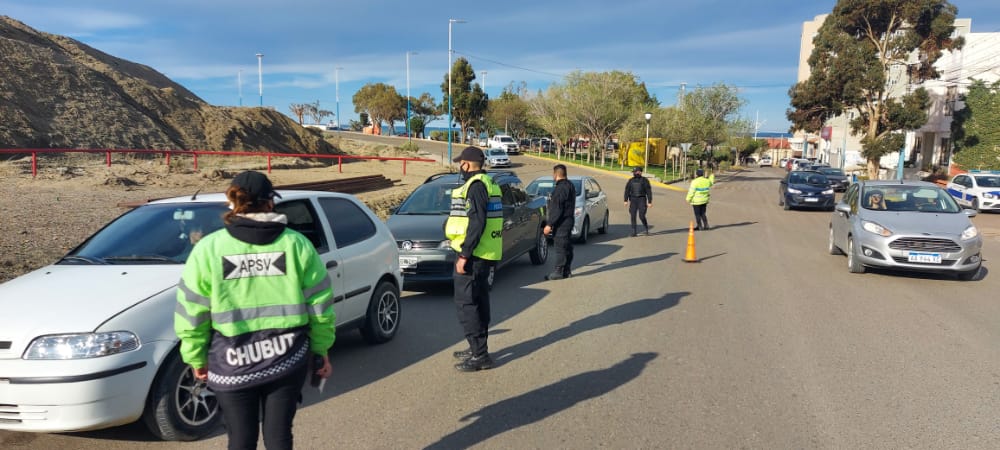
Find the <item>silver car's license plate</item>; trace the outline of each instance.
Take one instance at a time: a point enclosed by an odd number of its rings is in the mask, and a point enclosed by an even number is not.
[[[416,266],[420,259],[416,257],[399,257],[399,262],[400,268],[406,269],[407,268],[412,268]]]
[[[908,255],[908,261],[912,263],[927,263],[940,264],[942,261],[941,255],[937,253],[910,252]]]

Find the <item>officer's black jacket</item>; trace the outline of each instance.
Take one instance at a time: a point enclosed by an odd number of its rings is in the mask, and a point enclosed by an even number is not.
[[[547,223],[554,229],[558,229],[562,227],[572,227],[574,222],[574,216],[576,197],[577,195],[573,183],[566,179],[557,181],[548,201],[548,212]]]

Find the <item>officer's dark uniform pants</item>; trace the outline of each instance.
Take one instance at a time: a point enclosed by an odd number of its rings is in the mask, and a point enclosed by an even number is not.
[[[302,368],[270,383],[252,388],[228,392],[215,392],[225,423],[229,439],[228,450],[255,450],[257,446],[261,415],[263,416],[263,434],[265,447],[269,450],[293,449],[292,425],[301,392],[308,370],[304,364]]]
[[[629,201],[629,209],[632,229],[636,232],[636,219],[637,213],[644,227],[648,228],[648,224],[646,216],[647,206],[647,201],[646,197],[631,197]]]
[[[495,263],[475,257],[467,261],[464,274],[454,273],[454,300],[459,321],[463,328],[464,333],[474,357],[482,357],[488,355],[488,329],[491,318],[488,280],[489,270]]]
[[[553,244],[555,252],[555,268],[562,268],[562,275],[566,276],[570,275],[574,255],[572,239],[572,225],[565,227],[561,227],[553,232]]]
[[[701,205],[692,205],[696,221],[696,227],[701,230],[705,230],[709,228],[707,217],[707,208],[708,204]]]

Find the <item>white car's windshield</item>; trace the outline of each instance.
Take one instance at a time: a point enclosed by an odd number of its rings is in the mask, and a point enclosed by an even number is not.
[[[957,213],[962,211],[949,194],[940,188],[929,186],[883,185],[866,187],[861,194],[861,204],[865,209],[904,212]]]
[[[501,149],[492,149],[487,151],[487,155],[490,156],[506,156],[506,152]]]
[[[61,260],[59,264],[184,264],[195,243],[204,236],[223,227],[222,215],[229,210],[224,203],[196,203],[192,204],[163,204],[145,205],[123,215],[98,232]]]
[[[535,180],[527,186],[525,190],[529,195],[538,196],[548,196],[553,191],[555,183],[552,179],[546,180]],[[582,191],[582,181],[578,179],[574,180],[570,180],[574,187],[576,194],[579,195]]]
[[[395,214],[404,215],[445,215],[450,213],[450,207],[452,190],[462,186],[458,184],[451,184],[433,183],[431,184],[425,184],[417,188],[404,202],[398,209]]]

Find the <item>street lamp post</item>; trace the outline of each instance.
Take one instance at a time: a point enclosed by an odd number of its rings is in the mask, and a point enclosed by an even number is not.
[[[262,72],[262,59],[264,55],[261,53],[257,53],[256,56],[258,60],[258,70],[259,90],[260,106],[263,106],[263,95]]]
[[[646,137],[645,142],[644,169],[644,173],[648,172],[648,167],[649,145],[649,135],[650,121],[652,117],[652,113],[646,112],[644,115],[646,122]]]
[[[452,159],[452,143],[453,139],[452,134],[452,58],[453,53],[452,46],[452,25],[456,23],[465,23],[465,21],[460,19],[449,19],[448,36],[448,161],[444,162],[446,164],[450,163]]]
[[[335,93],[336,109],[337,131],[341,131],[342,126],[341,121],[341,117],[339,111],[339,100],[340,102],[339,93],[339,72],[344,68],[340,67],[335,67]]]
[[[412,131],[410,127],[411,114],[410,89],[410,56],[418,54],[417,52],[408,51],[406,54],[406,88],[407,102],[406,125],[407,134],[408,138],[408,142],[412,142]]]
[[[853,117],[853,113],[849,113],[846,111],[844,111],[844,127],[843,144],[841,150],[840,166],[841,170],[845,170],[846,166],[846,158],[847,144],[849,129],[849,120]]]

